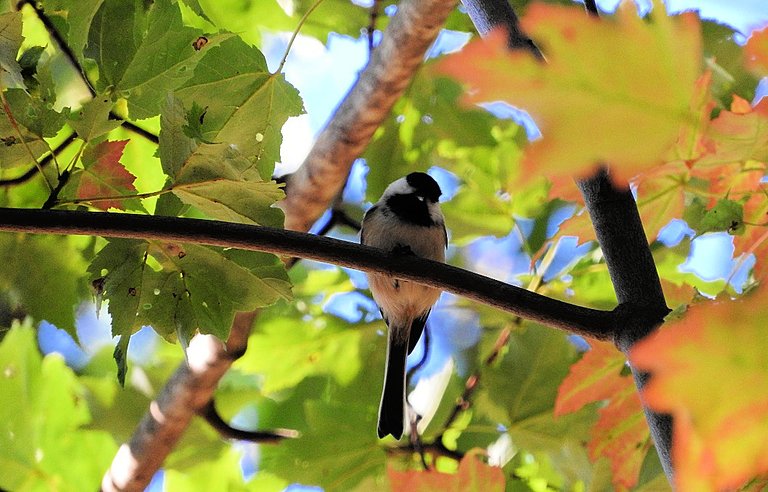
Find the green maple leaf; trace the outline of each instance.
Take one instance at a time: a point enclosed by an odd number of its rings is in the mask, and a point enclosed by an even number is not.
[[[275,161],[265,158],[261,163],[248,158],[242,153],[238,144],[233,142],[209,143],[205,142],[220,142],[210,128],[210,108],[206,110],[195,104],[192,110],[186,111],[179,100],[170,99],[161,119],[160,145],[158,151],[164,171],[172,178],[168,188],[185,203],[196,207],[210,217],[228,221],[281,227],[283,222],[283,212],[272,205],[285,196],[281,188],[276,182],[263,179],[265,162],[272,162],[268,165],[270,174]],[[276,117],[280,126],[287,117]]]
[[[119,380],[124,381],[126,369],[126,354],[129,337],[143,326],[148,325],[167,338],[178,339],[186,344],[196,332],[213,334],[222,339],[227,338],[235,312],[256,309],[290,297],[290,286],[283,265],[274,255],[185,244],[165,243],[130,240],[111,240],[96,256],[88,269],[92,281],[98,281],[103,287],[103,297],[109,301],[113,335],[121,337],[115,352]]]
[[[17,325],[7,332],[0,345],[0,371],[4,375],[0,380],[0,391],[5,401],[0,407],[0,420],[4,429],[0,434],[0,487],[7,490],[49,490],[53,483],[58,490],[97,489],[103,473],[118,448],[110,435],[103,431],[86,430],[82,427],[90,422],[89,409],[76,376],[59,355],[53,354],[42,357],[36,343],[34,329]]]
[[[257,162],[264,178],[271,176],[275,160],[279,160],[279,151],[282,140],[281,129],[288,117],[303,114],[303,106],[297,90],[285,80],[283,74],[270,74],[263,53],[238,38],[231,38],[209,49],[205,57],[197,64],[193,75],[174,95],[189,109],[194,104],[206,109],[202,132],[205,141],[231,144],[242,155]],[[164,163],[164,168],[170,164]]]

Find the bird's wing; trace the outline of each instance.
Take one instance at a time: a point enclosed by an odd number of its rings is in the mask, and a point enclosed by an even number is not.
[[[371,213],[377,209],[378,207],[379,206],[375,205],[368,209],[364,215],[363,220],[361,224],[360,236],[360,240],[361,244],[366,244],[365,239],[365,224],[367,219],[369,219]]]
[[[412,352],[421,336],[428,317],[431,310],[429,310],[422,316],[413,320],[409,334],[408,353],[409,354]]]

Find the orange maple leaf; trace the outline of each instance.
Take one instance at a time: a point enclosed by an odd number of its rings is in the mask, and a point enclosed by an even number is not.
[[[741,98],[735,97],[730,111],[724,110],[711,122],[704,137],[708,142],[707,146],[710,150],[695,161],[694,168],[701,168],[736,163],[747,163],[754,161],[765,164],[768,160],[768,99],[764,99],[753,108],[749,108]]]
[[[387,471],[392,491],[425,492],[439,491],[444,492],[462,492],[466,491],[485,492],[504,491],[506,482],[501,468],[490,466],[484,463],[471,454],[467,454],[462,458],[456,474],[444,473],[432,470],[428,471],[399,471],[389,467]]]
[[[101,198],[92,202],[93,206],[105,210],[111,208],[124,209],[123,200],[120,196],[137,191],[133,183],[136,178],[119,162],[128,140],[123,141],[108,141],[102,142],[86,150],[82,157],[84,168],[80,176],[76,194],[77,199]],[[102,199],[114,195],[116,199]]]
[[[576,411],[591,402],[608,401],[606,405],[599,410],[599,418],[591,432],[591,440],[588,447],[591,460],[596,460],[605,456],[610,462],[613,475],[613,484],[620,490],[626,490],[636,485],[644,458],[650,446],[650,437],[635,386],[631,377],[624,377],[620,374],[625,365],[625,357],[611,344],[606,342],[590,341],[591,349],[585,353],[581,360],[572,365],[569,373],[560,385],[554,411],[557,416]]]
[[[697,119],[690,112],[690,103],[700,68],[701,46],[699,24],[695,14],[685,14],[671,18],[661,11],[652,16],[654,22],[647,22],[637,16],[633,3],[625,3],[614,18],[598,20],[584,15],[580,9],[546,4],[532,4],[522,22],[523,27],[542,47],[549,63],[541,63],[527,53],[507,51],[505,33],[495,31],[484,40],[470,43],[459,53],[447,57],[437,65],[438,70],[465,82],[470,90],[466,98],[468,102],[503,100],[530,113],[542,131],[544,138],[529,145],[524,159],[525,175],[539,174],[581,176],[589,174],[599,162],[611,163],[614,177],[625,180],[642,170],[658,163],[678,136],[681,125],[691,124]]]
[[[768,339],[765,335],[765,321],[768,317],[765,290],[739,301],[717,300],[693,305],[682,319],[667,326],[637,344],[632,350],[630,359],[637,368],[651,373],[651,378],[641,394],[647,405],[658,412],[671,413],[674,419],[673,462],[676,472],[676,485],[679,490],[733,490],[757,475],[768,472]]]
[[[748,68],[759,76],[768,75],[768,27],[762,30],[753,32],[747,42],[745,48],[745,56]]]

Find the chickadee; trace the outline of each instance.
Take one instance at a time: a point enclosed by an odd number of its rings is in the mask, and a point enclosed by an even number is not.
[[[396,254],[407,254],[444,262],[447,237],[443,216],[438,203],[441,191],[436,181],[426,173],[415,172],[393,182],[387,187],[379,201],[365,213],[361,230],[361,243]],[[387,361],[378,424],[378,435],[380,439],[391,433],[398,440],[402,436],[405,418],[406,358],[414,348],[420,337],[431,309],[440,296],[441,290],[379,274],[367,274],[369,287],[388,327]]]

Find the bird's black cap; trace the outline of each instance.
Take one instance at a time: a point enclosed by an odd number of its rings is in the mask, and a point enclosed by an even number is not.
[[[406,180],[409,185],[414,188],[417,194],[423,196],[427,199],[433,202],[437,202],[442,193],[438,184],[432,177],[425,173],[421,172],[414,172],[406,175]]]

